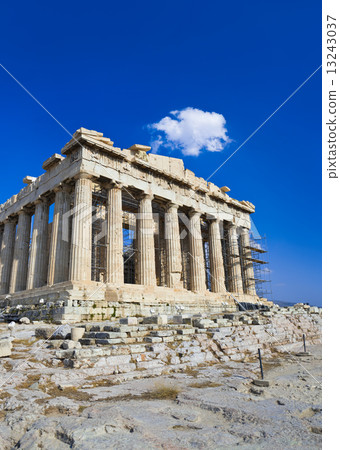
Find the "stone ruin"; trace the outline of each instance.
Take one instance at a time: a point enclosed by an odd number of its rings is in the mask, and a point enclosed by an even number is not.
[[[46,342],[49,348],[56,349],[53,358],[56,367],[60,361],[65,368],[80,369],[93,376],[115,374],[122,381],[133,378],[141,378],[186,370],[187,368],[221,363],[254,361],[257,357],[258,349],[261,349],[263,357],[267,360],[280,354],[288,354],[292,352],[301,351],[303,343],[303,334],[307,333],[307,346],[321,344],[321,327],[322,313],[321,308],[298,304],[292,307],[284,308],[275,305],[268,311],[250,311],[200,316],[178,315],[172,316],[162,315],[140,318],[134,317],[122,318],[104,322],[80,324],[76,327],[61,325],[56,329],[50,326],[35,329],[35,337]]]
[[[113,146],[113,142],[98,132],[80,128],[59,153],[53,155],[43,163],[44,174],[38,177],[26,176],[23,181],[27,186],[0,206],[0,308],[9,317],[27,317],[31,320],[48,320],[57,323],[74,323],[84,321],[105,321],[116,317],[210,313],[220,314],[237,310],[237,302],[268,305],[267,299],[257,296],[252,254],[253,249],[249,240],[250,214],[254,212],[254,205],[247,201],[239,201],[230,197],[226,186],[220,188],[184,168],[183,160],[149,153],[150,147],[134,145],[128,149],[120,149]]]

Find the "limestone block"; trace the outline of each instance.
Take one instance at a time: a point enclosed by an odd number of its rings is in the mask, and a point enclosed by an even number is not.
[[[60,340],[50,340],[48,344],[48,348],[52,348],[56,349],[60,348],[64,341]]]
[[[122,318],[119,320],[120,324],[133,326],[137,326],[138,324],[138,318],[136,317],[128,317],[126,318]]]
[[[145,317],[143,320],[143,324],[152,324],[165,325],[168,323],[167,316],[168,315],[159,315],[157,316]]]
[[[163,342],[168,342],[166,343],[170,342],[174,342],[175,341],[175,337],[173,336],[170,336],[166,337],[161,338],[163,339]]]
[[[206,356],[204,352],[199,352],[201,353],[195,353],[188,355],[186,355],[181,358],[181,362],[184,363],[189,363],[192,365],[197,365],[204,362],[206,358]]]
[[[113,372],[115,374],[119,373],[123,373],[134,372],[137,368],[136,364],[132,363],[129,363],[125,364],[119,364],[119,365],[114,367]]]
[[[137,345],[135,344],[130,346],[130,350],[132,354],[137,353],[142,353],[146,351],[146,346],[142,345]]]
[[[130,348],[131,347],[127,345],[123,345],[115,346],[116,345],[112,346],[110,353],[110,355],[114,356],[115,355],[127,355],[131,353]]]
[[[144,338],[144,341],[148,343],[160,343],[162,342],[162,338],[160,337],[156,337],[148,336]]]
[[[164,362],[160,360],[151,360],[149,361],[145,361],[137,362],[137,369],[146,369],[159,368],[164,366]]]
[[[72,340],[71,341],[67,340],[68,341],[64,341],[61,345],[61,348],[66,350],[69,349],[81,348],[81,344],[79,342]]]
[[[29,185],[33,184],[35,182],[37,178],[32,176],[27,176],[23,179],[23,183]]]
[[[49,328],[37,328],[35,331],[35,336],[36,338],[45,339],[49,339],[53,333],[53,329]]]
[[[119,332],[99,332],[95,333],[89,333],[89,336],[87,337],[94,337],[98,339],[116,339],[120,338],[120,339],[129,337],[128,336],[127,333]]]
[[[131,355],[117,355],[115,356],[111,356],[104,358],[102,358],[94,364],[94,367],[109,366],[117,366],[130,363],[131,359]]]
[[[217,324],[211,320],[209,319],[193,319],[193,326],[196,327],[203,329],[201,328],[217,327]]]
[[[158,353],[165,352],[167,348],[165,344],[163,343],[156,343],[152,345],[147,345],[146,347],[147,351]]]
[[[152,331],[150,332],[150,336],[155,337],[166,337],[171,336],[175,333],[174,332],[173,330],[160,330],[156,331]]]
[[[22,324],[30,324],[30,320],[26,317],[23,317],[19,319],[19,322]]]
[[[4,338],[0,339],[0,357],[6,357],[11,355],[12,344],[11,339],[7,338]]]
[[[111,338],[107,339],[95,339],[95,344],[100,345],[114,345],[122,343],[124,341],[120,338],[109,339]]]
[[[176,324],[182,324],[183,322],[183,316],[181,315],[176,315],[171,318],[170,322]]]
[[[195,334],[195,330],[193,328],[189,328],[187,329],[181,329],[177,330],[177,334],[182,335],[186,335]]]
[[[71,326],[67,324],[66,324],[59,327],[55,330],[53,334],[52,339],[69,339],[71,335]]]
[[[47,171],[48,170],[53,169],[51,168],[58,164],[65,159],[62,155],[56,154],[54,154],[43,163],[42,168]]]
[[[55,353],[55,357],[58,359],[72,359],[73,356],[74,358],[74,351],[72,350],[57,350]],[[89,357],[91,354],[91,353],[89,350],[88,353]]]

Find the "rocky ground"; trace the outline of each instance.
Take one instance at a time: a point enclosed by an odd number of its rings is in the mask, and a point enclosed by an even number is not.
[[[0,448],[5,450],[13,448],[28,449],[104,449],[108,448],[129,449],[243,448],[256,449],[321,448],[321,346],[309,347],[311,356],[298,357],[280,354],[265,360],[265,378],[271,382],[269,387],[263,389],[252,384],[252,380],[259,377],[258,363],[229,361],[222,364],[201,365],[165,375],[129,380],[127,375],[102,375],[91,376],[86,370],[65,368],[54,356],[54,352],[34,336],[35,325],[18,325],[14,331],[12,356],[0,358]],[[8,334],[7,324],[0,324],[0,334]]]

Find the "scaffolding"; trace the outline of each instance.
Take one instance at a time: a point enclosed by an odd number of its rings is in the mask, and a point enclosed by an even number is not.
[[[256,229],[250,229],[249,236],[249,245],[243,245],[248,239],[244,241],[238,233],[231,235],[227,224],[222,224],[221,238],[223,262],[225,274],[225,287],[228,292],[235,292],[235,273],[241,265],[243,289],[246,293],[249,281],[255,284],[256,294],[261,298],[272,299],[270,272],[268,265],[268,258],[267,241],[265,236],[260,236]],[[92,194],[92,263],[91,268],[93,281],[106,282],[107,272],[107,241],[106,237],[107,205],[107,191],[95,183]],[[124,283],[133,284],[138,283],[137,264],[138,259],[137,238],[137,215],[139,208],[139,200],[124,192],[122,196],[123,248],[124,272]],[[154,224],[156,278],[158,286],[167,286],[166,271],[167,262],[165,240],[165,213],[163,204],[152,201]],[[179,215],[179,226],[181,235],[182,277],[183,287],[189,290],[191,286],[190,277],[191,279],[189,240],[188,231],[186,225]],[[209,222],[202,218],[200,222],[201,226],[202,240],[207,289],[211,291],[209,232]],[[253,272],[253,278],[245,277],[245,268],[251,262]]]
[[[166,272],[167,260],[166,250],[165,231],[165,210],[163,205],[157,201],[153,201],[152,203],[154,226],[154,238],[155,258],[156,280],[156,284],[159,286],[167,286]]]
[[[269,267],[267,243],[266,236],[255,235],[251,230],[250,232],[249,246],[246,246],[246,249],[251,252],[251,257],[245,259],[252,261],[253,265],[254,275],[253,281],[255,281],[256,293],[261,298],[265,298],[272,301],[272,294],[270,272]]]
[[[234,281],[236,267],[240,264],[243,270],[241,270],[243,289],[245,293],[248,288],[247,283],[251,282],[255,283],[256,294],[261,298],[265,298],[271,300],[272,296],[270,275],[270,271],[268,267],[268,255],[266,237],[252,231],[249,234],[249,245],[243,247],[241,238],[238,234],[235,239],[231,239],[229,234],[228,225],[225,225],[221,234],[222,253],[224,265],[226,290],[230,292],[234,292],[233,279]],[[254,273],[254,277],[245,279],[245,266],[251,261]]]
[[[138,211],[138,207],[139,203],[137,199],[132,196],[128,191],[123,191],[122,196],[123,222],[123,249],[124,271],[124,283],[131,284],[136,284],[137,273],[136,272],[138,251],[137,248],[137,235],[136,230],[137,222],[136,218]]]
[[[239,237],[235,240],[231,240],[229,233],[229,227],[227,224],[223,224],[223,227],[221,231],[221,237],[222,253],[223,261],[225,276],[225,287],[228,292],[234,292],[234,288],[233,283],[235,276],[235,269],[237,265],[241,263],[240,257],[241,253]]]
[[[210,257],[209,236],[209,223],[201,217],[201,232],[202,236],[203,252],[204,261],[206,278],[206,288],[211,291],[211,278]]]
[[[106,216],[107,194],[106,190],[102,188],[98,185],[94,185],[92,196],[92,258],[91,271],[92,275],[91,277],[93,281],[102,282],[106,282],[107,273],[106,260],[107,247],[106,236]]]

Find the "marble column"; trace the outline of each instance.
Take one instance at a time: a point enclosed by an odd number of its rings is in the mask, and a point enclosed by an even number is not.
[[[13,258],[14,250],[15,237],[16,227],[16,221],[13,219],[7,219],[4,224],[4,228],[0,256],[0,295],[9,293],[9,288]]]
[[[139,203],[137,234],[138,258],[137,257],[138,267],[137,273],[138,277],[137,280],[138,284],[149,286],[156,286],[156,280],[155,256],[154,239],[154,224],[152,212],[152,204],[153,194],[145,194],[141,199]]]
[[[70,246],[68,230],[70,209],[70,187],[62,185],[55,189],[55,197],[54,214],[51,233],[49,259],[47,283],[49,285],[53,285],[57,283],[63,282],[68,280],[69,272],[69,268]]]
[[[9,292],[12,293],[25,290],[27,281],[28,265],[29,252],[31,228],[31,214],[24,210],[20,210],[19,215],[17,229],[14,247],[14,252],[10,286]]]
[[[235,225],[231,224],[228,229],[229,258],[229,266],[230,288],[231,292],[241,294],[243,293],[243,285],[241,267],[239,249],[238,241],[237,228]]]
[[[123,248],[123,223],[122,200],[122,186],[118,184],[112,184],[107,187],[107,268],[107,283],[112,283],[118,285],[124,284],[124,271]]]
[[[181,279],[182,271],[182,263],[180,239],[180,235],[178,213],[178,205],[171,203],[167,207],[165,215],[165,232],[164,230],[166,246],[167,264],[166,268],[167,280],[167,286],[171,288],[183,288],[183,283]]]
[[[91,281],[92,238],[92,182],[91,177],[87,174],[83,173],[78,175],[75,186],[74,199],[74,209],[70,255],[70,264],[69,279],[73,281]]]
[[[210,261],[211,283],[211,291],[218,293],[226,293],[225,282],[225,277],[223,260],[221,240],[220,227],[220,221],[217,219],[213,219],[209,225],[209,253]]]
[[[206,284],[205,263],[203,249],[203,245],[201,229],[201,213],[196,211],[192,211],[189,215],[189,251],[191,283],[191,290],[195,292],[205,292],[207,289]]]
[[[251,295],[256,295],[256,290],[254,277],[254,273],[253,262],[249,259],[253,256],[249,247],[250,245],[249,234],[249,230],[245,228],[242,228],[240,238],[241,242],[242,256],[242,263],[244,286],[244,293]]]
[[[0,226],[0,250],[1,252],[2,238],[3,238],[4,226],[2,223]]]
[[[43,198],[35,201],[36,207],[35,205],[34,221],[29,258],[27,281],[27,289],[33,289],[47,285],[48,258],[48,231],[49,209],[49,205],[47,199]]]

